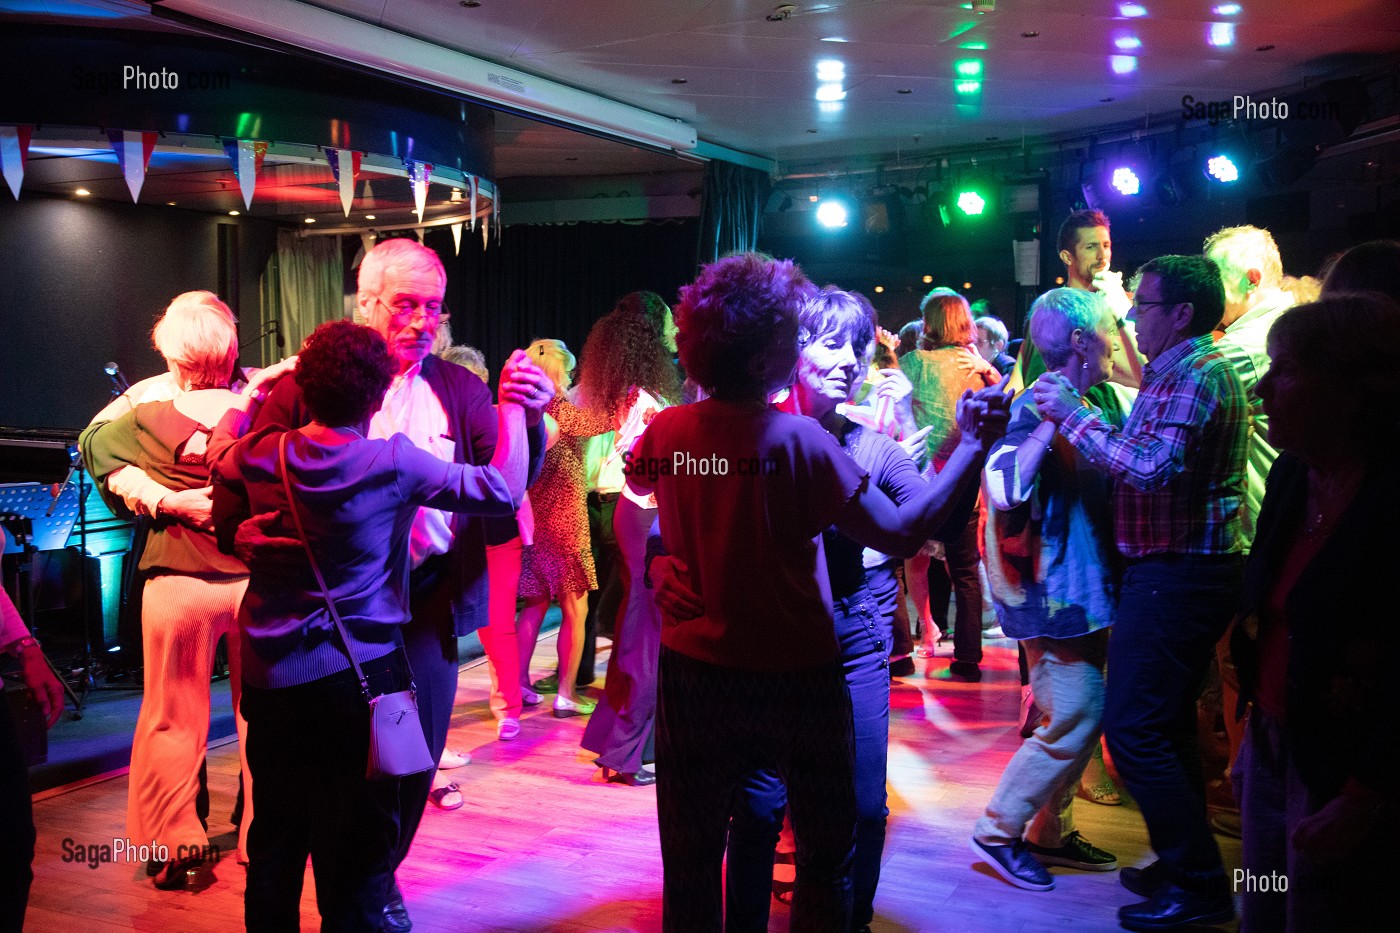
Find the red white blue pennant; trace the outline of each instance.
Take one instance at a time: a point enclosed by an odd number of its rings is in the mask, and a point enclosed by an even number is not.
[[[158,132],[148,131],[110,130],[107,134],[115,152],[134,202],[138,202],[149,161],[158,137]]]

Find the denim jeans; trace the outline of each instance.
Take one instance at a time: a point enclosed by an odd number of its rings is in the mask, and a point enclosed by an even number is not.
[[[1120,774],[1140,808],[1153,846],[1170,881],[1195,890],[1222,891],[1226,881],[1219,851],[1208,823],[1197,735],[1196,703],[1216,644],[1233,615],[1240,585],[1242,564],[1237,555],[1159,555],[1130,561],[1121,587],[1118,612],[1108,652],[1108,678],[1104,722],[1110,752]]]
[[[857,812],[856,844],[852,866],[853,905],[851,927],[856,930],[871,922],[888,817],[886,778],[887,768],[890,698],[889,656],[889,616],[879,610],[890,602],[890,593],[861,590],[854,598],[834,601],[836,631],[840,642],[843,673],[850,692],[854,725],[855,789]],[[787,803],[787,792],[780,777],[770,769],[750,774],[744,781],[735,804],[729,836],[726,887],[728,906],[726,929],[729,933],[760,933],[767,929],[774,853]],[[898,583],[891,574],[878,578],[894,589]]]
[[[983,816],[978,821],[973,833],[979,841],[990,844],[1008,844],[1023,837],[1043,847],[1058,848],[1073,830],[1072,803],[1084,770],[1101,736],[1105,689],[1104,668],[1108,633],[1106,629],[1087,635],[1068,639],[1032,638],[1021,641],[1029,663],[1030,681],[1037,705],[1047,717],[1009,760]]]

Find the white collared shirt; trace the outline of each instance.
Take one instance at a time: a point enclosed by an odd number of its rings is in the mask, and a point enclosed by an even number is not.
[[[395,377],[386,394],[381,408],[371,419],[369,438],[387,439],[398,433],[403,433],[418,447],[447,462],[454,462],[455,448],[447,415],[441,403],[421,374],[422,363],[418,362],[402,375]],[[423,507],[418,510],[410,534],[410,552],[411,566],[417,568],[430,556],[448,553],[453,543],[452,514],[440,510]]]

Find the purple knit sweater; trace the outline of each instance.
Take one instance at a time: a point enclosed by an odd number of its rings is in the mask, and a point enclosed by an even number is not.
[[[517,507],[501,474],[493,467],[447,463],[417,448],[401,433],[387,440],[356,439],[341,445],[323,445],[296,431],[288,432],[287,462],[300,516],[360,663],[385,655],[399,643],[396,629],[408,619],[408,535],[418,506],[488,515],[511,515]],[[283,568],[253,570],[241,614],[244,680],[253,687],[280,688],[308,682],[348,668],[349,662],[308,562],[303,559]],[[279,534],[297,537],[278,469],[278,429],[268,429],[245,437],[216,467],[214,514],[215,526],[238,521],[249,505],[253,514],[281,512]]]

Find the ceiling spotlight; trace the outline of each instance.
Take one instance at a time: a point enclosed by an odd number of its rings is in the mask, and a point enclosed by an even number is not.
[[[1136,174],[1130,167],[1121,166],[1114,169],[1109,183],[1121,194],[1125,196],[1134,196],[1138,194],[1141,187],[1140,180]]]
[[[1213,12],[1217,15],[1224,16],[1233,16],[1242,12],[1242,5],[1238,3],[1224,3],[1218,5],[1213,8]]]
[[[883,285],[876,285],[873,290],[878,294],[882,294],[885,290]]]
[[[377,215],[372,214],[366,214],[365,217],[366,220],[375,220]]]
[[[925,284],[932,284],[933,280],[932,275],[924,275],[922,278],[922,282]]]
[[[1121,75],[1131,74],[1137,70],[1138,65],[1138,61],[1135,56],[1127,55],[1111,55],[1109,58],[1111,70],[1114,74]]]
[[[1234,45],[1235,39],[1235,27],[1233,23],[1212,23],[1209,27],[1207,38],[1208,44],[1214,47],[1229,47]]]
[[[966,78],[976,78],[980,77],[983,71],[983,66],[981,61],[976,59],[965,59],[955,62],[955,72],[960,76]]]
[[[969,281],[965,281],[962,286],[964,291],[970,290],[972,287],[972,283]]]
[[[1138,37],[1131,35],[1121,35],[1114,40],[1115,47],[1124,51],[1132,51],[1138,49],[1142,46],[1142,42]]]
[[[166,204],[168,206],[176,206],[176,202],[174,201],[167,201]]]
[[[229,216],[240,216],[241,212],[237,210],[231,210],[227,212]]]
[[[90,195],[90,191],[84,188],[79,188],[75,190],[74,194],[81,197],[85,197]]]
[[[304,219],[305,223],[311,224],[316,222],[316,219],[313,217],[308,217]]]
[[[823,42],[840,43],[846,43],[850,41],[847,38],[838,36],[829,36],[827,37],[823,37],[819,40]]]
[[[979,193],[973,190],[965,190],[958,195],[956,203],[959,208],[965,215],[972,216],[982,215],[987,202]]]
[[[820,101],[831,102],[843,100],[847,95],[840,83],[832,82],[819,85],[815,94],[815,100]]]
[[[848,220],[848,208],[838,200],[826,199],[819,204],[816,213],[817,220],[820,225],[829,229],[841,228],[847,226]]]
[[[1137,3],[1123,3],[1118,6],[1119,14],[1126,18],[1138,18],[1146,16],[1148,12],[1144,5]]]
[[[825,59],[817,62],[816,73],[817,80],[821,82],[840,82],[844,80],[845,76],[844,63],[835,59]]]
[[[1239,177],[1239,170],[1235,163],[1227,156],[1223,154],[1218,154],[1208,159],[1206,167],[1206,175],[1220,182],[1227,183],[1237,181]]]
[[[979,80],[960,80],[955,83],[955,91],[960,94],[975,94],[980,92],[982,84]]]

